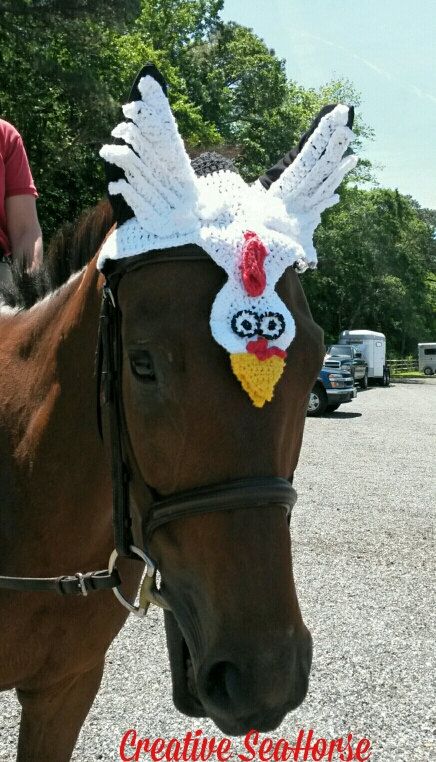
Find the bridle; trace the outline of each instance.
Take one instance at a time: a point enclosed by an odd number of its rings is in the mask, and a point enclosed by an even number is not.
[[[147,547],[143,549],[137,547],[133,539],[130,506],[130,486],[132,475],[126,451],[126,427],[122,395],[122,362],[121,313],[118,303],[118,289],[120,281],[126,273],[152,264],[168,262],[210,261],[208,256],[197,246],[184,246],[168,251],[145,254],[107,263],[104,273],[106,280],[103,290],[96,359],[97,403],[98,429],[103,440],[102,411],[104,407],[108,417],[113,501],[113,523],[115,548],[110,557],[107,570],[50,578],[0,577],[0,588],[19,590],[54,590],[62,594],[88,595],[88,591],[112,588],[119,601],[131,612],[143,617],[151,602],[163,608],[170,608],[156,586],[156,565],[149,556]],[[161,498],[150,485],[143,485],[148,493],[147,520],[143,530],[146,546],[157,528],[182,517],[221,511],[227,511],[274,504],[284,508],[289,523],[292,508],[297,496],[290,480],[277,477],[251,477],[202,487]],[[117,556],[141,560],[147,565],[139,596],[139,606],[129,603],[119,590],[121,582],[116,565]]]

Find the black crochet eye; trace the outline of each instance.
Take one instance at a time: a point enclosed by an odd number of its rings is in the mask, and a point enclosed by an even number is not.
[[[130,354],[130,363],[133,374],[142,381],[147,382],[154,382],[156,379],[155,371],[153,361],[151,355],[148,351],[135,351]]]
[[[249,338],[258,334],[259,330],[259,316],[254,312],[247,310],[241,310],[233,316],[231,323],[232,330],[239,336],[242,338]]]
[[[279,338],[283,333],[285,329],[285,321],[282,315],[278,313],[266,313],[261,316],[259,328],[259,332],[264,338],[272,340]]]

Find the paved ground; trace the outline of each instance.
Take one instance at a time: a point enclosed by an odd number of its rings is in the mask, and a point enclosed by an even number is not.
[[[436,386],[432,379],[423,383],[394,384],[390,389],[371,388],[329,417],[307,420],[304,445],[295,483],[299,496],[292,523],[295,575],[304,616],[315,640],[314,661],[309,695],[301,708],[289,715],[273,736],[294,739],[299,729],[313,728],[317,737],[336,738],[350,733],[371,738],[374,751],[370,759],[379,762],[428,762],[434,754],[430,713],[435,701],[431,686],[432,641],[431,600],[432,509],[431,481],[434,476],[434,424],[436,409]],[[178,714],[172,707],[170,681],[160,612],[153,611],[145,623],[131,619],[111,649],[102,688],[82,732],[73,758],[74,762],[117,761],[120,738],[126,729],[135,727],[142,736],[182,737],[188,729],[202,728],[209,737],[218,733],[210,721],[192,721]],[[0,696],[0,761],[13,761],[18,715],[13,693]]]

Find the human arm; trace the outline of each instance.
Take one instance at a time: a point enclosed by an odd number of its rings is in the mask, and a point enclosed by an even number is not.
[[[10,196],[5,199],[5,206],[8,234],[13,260],[19,264],[23,264],[26,269],[30,270],[38,268],[42,264],[43,252],[42,234],[37,215],[35,196],[27,194]]]

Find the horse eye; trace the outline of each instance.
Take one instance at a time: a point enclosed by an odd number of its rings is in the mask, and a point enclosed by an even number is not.
[[[231,323],[232,331],[242,338],[248,338],[252,337],[258,333],[259,323],[259,318],[257,314],[249,310],[241,310],[233,316]]]
[[[283,333],[285,329],[285,321],[282,315],[278,313],[265,313],[261,318],[259,332],[264,338],[272,340],[279,338]]]
[[[150,353],[146,351],[141,351],[139,352],[135,352],[130,355],[130,363],[133,374],[142,381],[151,382],[155,381],[156,379],[155,371],[153,361]]]

